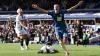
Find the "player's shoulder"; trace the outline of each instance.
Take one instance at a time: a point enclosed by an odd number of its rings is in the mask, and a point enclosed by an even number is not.
[[[49,12],[53,12],[55,10],[49,10]]]
[[[53,15],[54,13],[55,15],[54,10],[50,10],[49,12],[48,10],[48,15]]]
[[[16,16],[16,20],[21,20],[22,18],[22,16],[18,15]]]
[[[18,15],[16,17],[18,18],[22,16]]]
[[[51,13],[55,13],[54,10],[50,10],[49,12]]]
[[[61,9],[60,12],[65,13],[67,12],[67,9]]]

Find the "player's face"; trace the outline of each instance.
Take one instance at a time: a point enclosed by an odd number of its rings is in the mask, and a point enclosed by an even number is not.
[[[19,12],[21,15],[23,12],[21,8]]]
[[[57,3],[56,5],[55,3],[54,8],[55,13],[59,13],[60,7]]]
[[[23,13],[22,9],[18,9],[17,12],[18,14],[22,14]]]

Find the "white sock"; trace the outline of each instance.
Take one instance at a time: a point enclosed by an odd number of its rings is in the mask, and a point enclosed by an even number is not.
[[[24,48],[22,45],[21,48]]]
[[[24,50],[24,48],[25,47],[21,46],[21,50]]]
[[[25,47],[28,48],[28,46]]]

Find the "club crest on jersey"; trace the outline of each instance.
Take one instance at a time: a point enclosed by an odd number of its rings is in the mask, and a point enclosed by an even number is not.
[[[57,17],[57,21],[62,21],[62,17]]]

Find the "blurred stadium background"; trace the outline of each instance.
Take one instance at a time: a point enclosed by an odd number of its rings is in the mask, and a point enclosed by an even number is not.
[[[31,6],[33,3],[36,4],[40,7],[47,10],[53,10],[53,5],[56,3],[60,4],[62,9],[67,9],[76,4],[81,0],[0,0],[0,43],[17,43],[19,42],[14,42],[15,38],[16,38],[16,34],[14,30],[15,23],[15,19],[17,14],[16,11],[19,7],[23,9],[23,12],[27,19],[28,19],[31,26],[30,27],[30,44],[44,44],[49,41],[52,41],[53,44],[59,44],[55,36],[55,35],[53,27],[53,22],[51,16],[50,16],[46,14],[41,13],[41,12],[36,10],[31,7]],[[78,20],[80,21],[82,25],[84,25],[83,31],[84,31],[89,35],[88,40],[88,45],[100,45],[100,0],[84,0],[84,4],[73,11],[65,14],[65,21],[67,28],[69,32],[69,45],[74,44],[72,45],[76,44],[73,42],[75,41],[73,37],[73,23],[76,23],[74,22]],[[13,22],[12,24],[13,26],[10,30],[9,22],[9,18],[11,18]],[[88,32],[90,33],[87,33]]]
[[[18,7],[19,9],[19,7],[23,9],[24,11],[24,15],[27,16],[25,17],[29,19],[30,23],[33,26],[29,27],[32,29],[30,29],[31,33],[31,39],[36,41],[37,39],[37,43],[38,42],[45,41],[43,42],[49,41],[48,39],[49,33],[53,36],[50,36],[51,40],[55,40],[57,41],[55,37],[56,36],[51,33],[47,31],[52,29],[52,33],[54,29],[53,28],[53,22],[51,16],[50,16],[46,14],[41,13],[41,12],[36,10],[31,7],[31,3],[32,5],[33,3],[38,5],[38,6],[47,10],[53,10],[53,6],[56,2],[57,3],[61,5],[61,8],[66,9],[67,9],[76,4],[81,0],[11,0],[7,1],[5,0],[1,0],[0,3],[0,28],[1,32],[0,33],[4,33],[7,36],[2,36],[2,34],[1,35],[1,43],[2,41],[9,42],[8,39],[9,39],[8,35],[10,35],[7,33],[11,32],[11,35],[10,42],[14,42],[13,41],[16,36],[15,35],[16,35],[14,31],[15,22],[16,14],[17,14],[16,11]],[[99,38],[100,38],[100,36],[98,37],[97,35],[99,35],[100,29],[100,8],[99,4],[100,6],[100,1],[98,0],[84,0],[84,1],[83,5],[82,5],[73,11],[65,14],[65,21],[66,25],[70,25],[68,27],[68,29],[70,29],[69,33],[71,33],[70,36],[71,43],[69,44],[75,44],[73,43],[74,41],[72,36],[71,38],[72,34],[72,28],[74,21],[78,20],[85,26],[83,30],[88,31],[90,31],[90,35],[91,35],[90,39],[90,43],[92,40],[93,42],[92,44],[96,42],[96,44],[100,42]],[[9,20],[10,16],[12,18],[13,24],[12,22],[13,26],[13,29],[11,30],[9,30]],[[41,31],[43,32],[39,33],[40,31],[38,30],[43,30]],[[43,33],[44,35],[46,31],[46,36],[43,35]],[[2,39],[3,37],[3,41]],[[14,37],[13,35],[14,34]],[[38,36],[39,35],[41,36]]]
[[[60,4],[61,8],[66,9],[67,9],[76,4],[81,0],[0,0],[0,55],[3,56],[23,56],[24,55],[28,56],[28,55],[32,56],[34,54],[36,56],[43,56],[41,55],[37,55],[36,53],[39,49],[39,48],[45,44],[46,44],[46,42],[50,41],[54,44],[59,44],[55,36],[53,22],[51,16],[50,16],[46,14],[41,13],[41,12],[34,9],[31,6],[33,3],[38,5],[40,7],[47,10],[53,10],[53,5],[56,3]],[[100,53],[100,49],[98,45],[100,45],[100,0],[84,0],[84,4],[79,7],[71,12],[65,14],[64,17],[65,17],[66,29],[68,30],[69,34],[69,44],[68,48],[71,53],[72,56],[100,56],[99,51]],[[16,12],[16,11],[19,7],[23,9],[23,12],[26,17],[29,21],[30,25],[29,24],[30,32],[30,44],[33,44],[29,46],[34,50],[25,51],[23,52],[19,51],[18,46],[18,45],[14,43],[20,43],[18,42],[14,42],[14,41],[16,38],[17,37],[14,29],[15,25],[15,21],[17,13]],[[76,44],[75,36],[74,35],[76,32],[73,31],[73,27],[74,23],[76,23],[77,20],[79,20],[83,26],[82,31],[86,33],[88,35],[87,42],[88,45],[90,45],[86,48],[82,46],[77,47]],[[58,54],[56,54],[58,56],[63,56],[62,52],[63,52],[58,45],[53,45],[61,52]],[[12,21],[11,25],[13,25],[11,29],[10,27],[10,18]],[[42,55],[44,56],[48,56],[50,55],[44,54]],[[5,44],[7,43],[12,43],[10,44]],[[55,56],[53,53],[52,56],[54,55]],[[80,45],[82,44],[81,42]],[[97,46],[94,46],[95,45]]]

